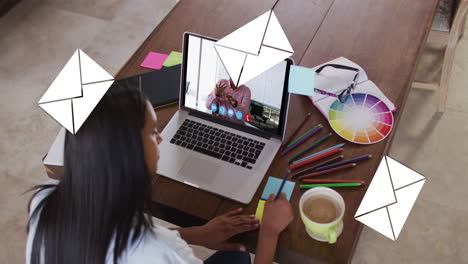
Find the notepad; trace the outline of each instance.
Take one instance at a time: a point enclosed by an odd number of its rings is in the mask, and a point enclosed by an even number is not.
[[[274,194],[276,196],[277,193],[283,180],[278,178],[273,177],[269,177],[268,181],[261,196],[262,201],[263,200],[268,200],[270,194]],[[294,189],[295,183],[290,181],[286,181],[284,186],[282,192],[286,193],[286,196],[288,200],[290,200],[292,193]]]
[[[177,65],[175,66],[162,68],[161,70],[152,71],[134,76],[129,77],[115,81],[123,86],[134,87],[141,90],[155,108],[162,107],[179,101],[180,85],[180,81],[181,65]]]
[[[314,93],[314,87],[315,71],[309,68],[298,66],[292,65],[290,69],[289,77],[288,86],[289,93],[312,96]]]
[[[168,67],[180,64],[182,63],[182,53],[174,51],[172,51],[164,62],[163,66]]]
[[[149,52],[146,57],[143,61],[140,66],[147,68],[156,69],[158,70],[162,68],[163,64],[166,60],[168,57],[168,55],[154,52]]]

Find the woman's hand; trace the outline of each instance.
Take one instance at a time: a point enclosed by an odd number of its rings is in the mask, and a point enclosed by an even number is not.
[[[281,193],[279,198],[275,200],[275,195],[271,194],[264,207],[263,217],[262,220],[261,233],[264,233],[268,235],[277,236],[289,225],[294,218],[293,210],[291,205],[287,199],[285,193]]]
[[[215,88],[215,95],[218,96],[224,96],[225,94],[225,88],[228,86],[224,83],[221,82],[217,84]]]
[[[286,197],[285,193],[281,193],[279,198],[275,200],[275,195],[271,194],[264,207],[263,217],[258,240],[255,260],[255,264],[273,263],[279,235],[289,224],[294,218],[292,207]]]
[[[245,246],[241,244],[225,242],[231,237],[240,233],[254,230],[258,228],[258,219],[256,219],[254,215],[241,215],[242,209],[240,208],[235,210],[214,218],[205,225],[201,226],[179,229],[182,238],[191,244],[199,245],[216,250],[233,251],[246,251]]]

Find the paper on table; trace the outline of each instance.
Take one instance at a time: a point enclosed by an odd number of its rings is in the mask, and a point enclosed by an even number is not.
[[[315,71],[309,68],[292,65],[290,69],[289,78],[288,88],[290,93],[305,95],[312,96],[314,93],[314,87]]]
[[[259,223],[261,223],[263,216],[263,214],[265,202],[264,200],[259,200],[259,201],[256,211],[255,215],[256,217],[259,221]]]
[[[268,181],[261,196],[261,199],[266,200],[269,198],[270,194],[274,194],[276,196],[277,193],[281,185],[282,181],[282,179],[271,177],[269,177]],[[286,181],[282,190],[282,192],[286,193],[286,196],[288,200],[290,200],[292,193],[294,189],[295,183],[290,181]]]
[[[153,69],[161,69],[163,65],[163,64],[168,57],[168,55],[154,52],[149,52],[144,60],[141,64],[140,66]]]
[[[164,64],[162,64],[166,67],[169,67],[183,63],[182,62],[182,53],[174,51],[172,51],[164,62]]]

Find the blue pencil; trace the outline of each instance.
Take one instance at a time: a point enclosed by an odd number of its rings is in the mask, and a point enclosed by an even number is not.
[[[286,173],[282,182],[275,198],[275,200],[279,198],[279,196],[281,193],[286,181],[287,181],[287,180],[289,176],[290,172],[289,169]]]
[[[313,154],[303,158],[295,161],[291,163],[294,164],[298,163],[302,161],[318,155],[319,155],[332,149],[344,147],[343,146],[346,144],[344,143],[331,147],[326,149]]]

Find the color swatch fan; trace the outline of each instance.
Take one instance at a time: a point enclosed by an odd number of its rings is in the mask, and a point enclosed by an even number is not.
[[[360,144],[371,144],[381,141],[389,135],[393,126],[393,114],[387,105],[377,97],[369,94],[361,93],[355,93],[347,97],[343,104],[337,99],[330,107],[328,114],[328,119],[331,126],[336,133],[345,139],[352,142]]]

